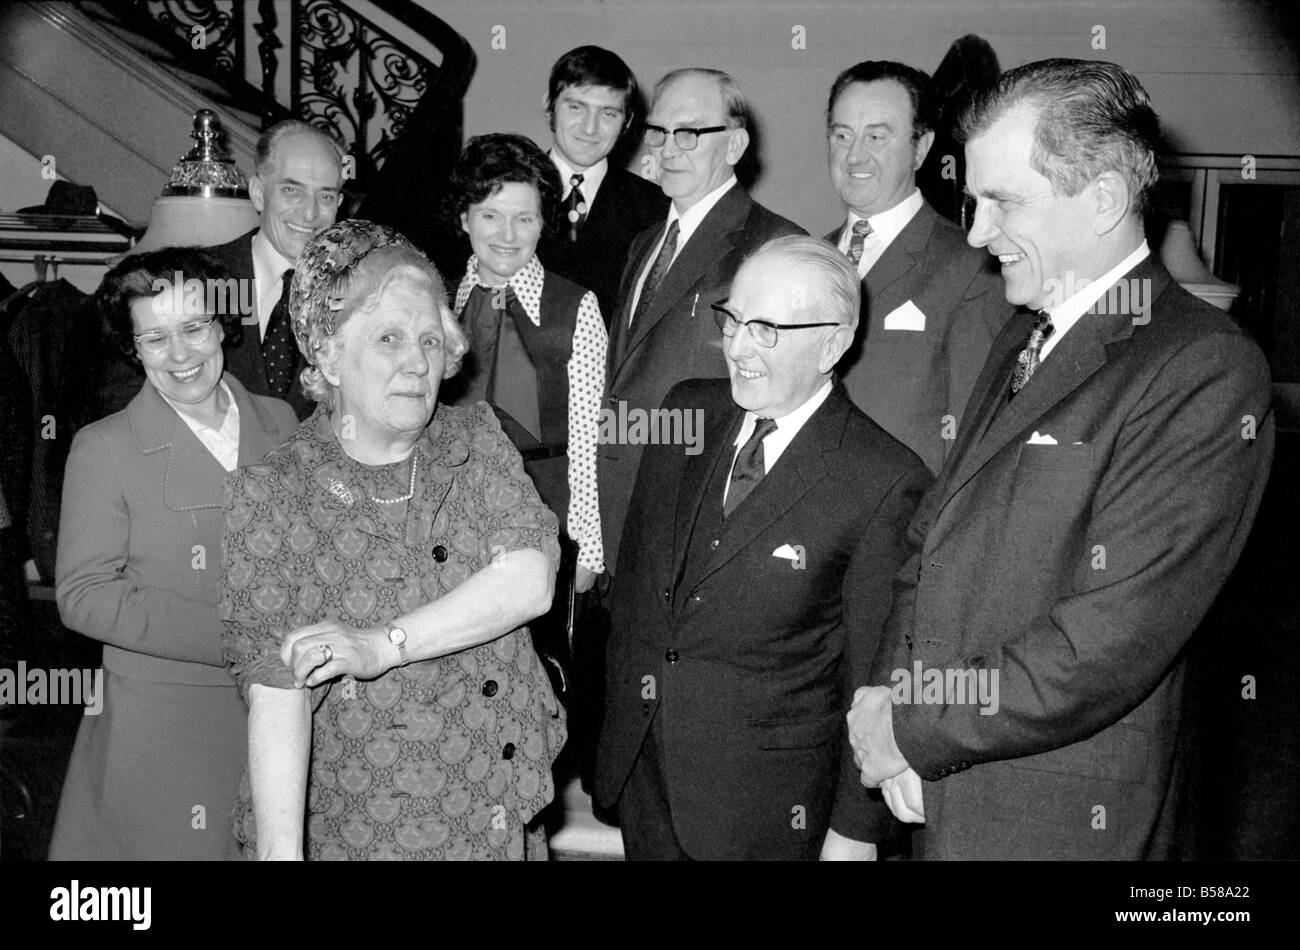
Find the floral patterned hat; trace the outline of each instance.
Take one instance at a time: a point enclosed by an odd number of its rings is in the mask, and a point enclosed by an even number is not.
[[[315,330],[317,339],[335,333],[337,317],[345,302],[341,294],[347,278],[370,253],[386,247],[398,247],[409,250],[434,268],[426,256],[399,232],[387,226],[363,219],[352,219],[336,223],[322,231],[307,243],[295,267],[290,291],[289,313],[297,346],[309,362],[313,362],[310,341]]]

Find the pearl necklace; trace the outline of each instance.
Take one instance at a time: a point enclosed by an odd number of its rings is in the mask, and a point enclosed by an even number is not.
[[[388,499],[382,499],[372,496],[368,496],[373,503],[384,505],[394,504],[406,501],[413,497],[415,485],[417,464],[418,464],[418,454],[413,452],[411,456],[411,468],[409,485],[407,494],[396,498]]]

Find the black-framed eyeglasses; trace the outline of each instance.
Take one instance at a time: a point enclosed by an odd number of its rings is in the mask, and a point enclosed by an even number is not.
[[[739,327],[744,326],[757,344],[766,348],[774,348],[778,341],[778,331],[808,328],[844,326],[839,322],[821,322],[797,324],[779,324],[760,319],[742,320],[726,307],[727,299],[711,304],[716,324],[725,338],[733,337]]]
[[[147,352],[157,354],[164,352],[173,336],[178,336],[186,347],[196,347],[204,345],[211,339],[213,326],[217,318],[215,316],[203,321],[192,322],[172,331],[153,330],[142,334],[133,334],[133,340]]]
[[[724,131],[729,127],[723,125],[709,127],[695,128],[682,127],[672,130],[674,141],[677,147],[683,151],[692,151],[697,147],[700,135]],[[669,131],[661,126],[647,124],[644,128],[644,140],[646,145],[655,148],[662,146],[665,142]]]

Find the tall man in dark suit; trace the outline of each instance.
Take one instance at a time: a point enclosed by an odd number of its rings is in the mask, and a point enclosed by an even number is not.
[[[672,202],[666,219],[641,233],[633,242],[620,284],[618,309],[610,328],[606,408],[613,418],[629,418],[658,409],[668,391],[681,379],[726,376],[720,341],[708,305],[724,296],[740,263],[752,251],[774,236],[805,233],[800,227],[754,202],[735,179],[734,167],[748,147],[748,106],[733,78],[717,70],[685,69],[665,74],[655,88],[645,135],[660,187]],[[607,571],[618,574],[617,559],[621,533],[643,445],[619,438],[602,444],[598,456],[598,479]]]
[[[908,530],[911,547],[871,686],[861,688],[848,722],[865,783],[879,783],[898,817],[925,821],[924,857],[987,859],[1165,858],[1173,854],[1187,765],[1196,752],[1192,718],[1183,714],[1188,642],[1242,550],[1265,484],[1273,447],[1269,373],[1261,351],[1230,319],[1180,288],[1147,248],[1141,214],[1156,171],[1157,118],[1139,81],[1113,63],[1051,59],[1013,69],[964,116],[968,190],[979,202],[969,241],[999,258],[1008,301],[1042,312],[1013,320],[999,336],[974,391],[957,446]]]
[[[611,152],[637,125],[636,105],[639,95],[636,78],[619,55],[597,46],[583,46],[565,53],[553,66],[548,83],[547,112],[553,137],[550,156],[559,171],[566,219],[554,235],[544,237],[537,252],[545,267],[596,293],[607,327],[616,308],[619,283],[630,245],[637,234],[663,219],[669,201],[654,183],[609,162]]]
[[[835,79],[828,102],[828,160],[831,181],[848,211],[844,224],[827,236],[854,262],[863,281],[862,331],[842,370],[845,385],[854,401],[888,431],[920,456],[935,473],[954,444],[964,407],[994,338],[1012,313],[988,256],[967,245],[963,230],[939,215],[923,198],[914,179],[933,142],[936,104],[929,76],[919,70],[896,62],[870,61],[851,66]]]
[[[305,244],[317,233],[333,224],[338,210],[342,184],[342,150],[332,139],[306,122],[287,119],[264,132],[257,143],[255,175],[249,181],[250,199],[262,218],[259,228],[210,250],[222,260],[229,275],[241,283],[241,334],[231,334],[224,343],[226,366],[251,393],[286,399],[301,420],[313,410],[315,403],[303,393],[299,377],[307,363],[296,347],[287,311],[288,291],[293,267]]]
[[[855,684],[865,683],[890,601],[890,583],[905,555],[905,527],[931,478],[919,459],[855,408],[831,371],[852,341],[859,305],[858,279],[846,260],[823,240],[789,235],[763,246],[742,266],[717,314],[730,379],[684,381],[670,392],[664,408],[703,416],[703,441],[698,452],[679,445],[651,445],[643,457],[624,538],[624,570],[613,589],[606,718],[597,758],[596,797],[605,807],[617,807],[629,859],[758,859],[873,858],[873,803],[859,782],[843,721]]]

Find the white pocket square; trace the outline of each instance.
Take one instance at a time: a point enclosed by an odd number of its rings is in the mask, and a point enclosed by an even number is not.
[[[1041,434],[1036,430],[1027,441],[1027,444],[1038,445],[1058,445],[1057,440],[1051,436],[1046,434]]]
[[[784,544],[772,552],[772,556],[776,558],[791,560],[798,560],[799,555],[790,544]]]
[[[910,300],[909,300],[884,317],[883,326],[884,330],[924,331],[926,320],[924,313]]]

